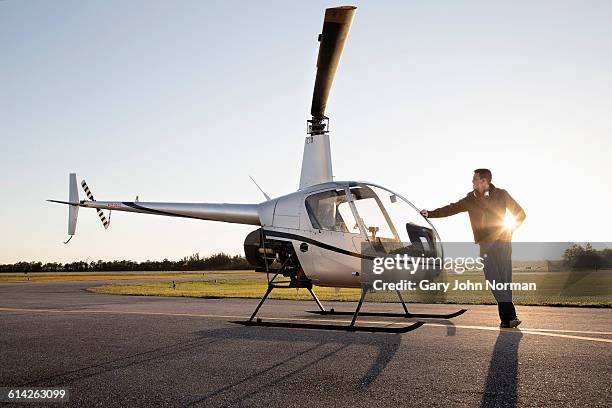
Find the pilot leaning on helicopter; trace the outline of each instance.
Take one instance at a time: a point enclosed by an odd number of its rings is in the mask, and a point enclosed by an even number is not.
[[[468,211],[475,242],[480,245],[480,256],[484,258],[484,273],[487,280],[504,283],[512,283],[511,244],[512,232],[524,221],[526,214],[519,204],[513,199],[507,191],[496,187],[491,183],[492,177],[491,171],[487,169],[476,169],[472,181],[474,189],[459,201],[431,211],[422,210],[421,215],[430,218],[437,218],[450,216],[462,212]],[[512,302],[512,290],[493,290],[493,294],[498,304],[499,315],[501,322],[500,327],[516,327],[521,323],[516,314],[515,308]],[[512,213],[516,221],[515,226],[511,229],[504,226],[506,208]]]

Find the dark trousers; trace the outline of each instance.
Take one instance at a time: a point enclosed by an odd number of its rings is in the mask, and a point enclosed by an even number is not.
[[[511,242],[498,240],[491,243],[480,243],[480,255],[484,260],[484,272],[486,280],[493,285],[501,283],[512,283],[512,264],[511,260],[512,250]],[[499,315],[501,322],[507,322],[516,318],[516,313],[515,308],[512,302],[512,293],[511,289],[492,289],[492,292],[497,302]]]

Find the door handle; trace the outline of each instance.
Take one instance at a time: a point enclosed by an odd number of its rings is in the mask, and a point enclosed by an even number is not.
[[[309,247],[307,243],[301,243],[300,246],[300,251],[303,252],[307,252]]]

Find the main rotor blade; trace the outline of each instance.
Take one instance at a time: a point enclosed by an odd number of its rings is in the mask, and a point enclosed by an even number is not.
[[[322,33],[319,38],[320,45],[317,63],[317,71],[311,109],[311,113],[314,118],[323,118],[325,113],[326,106],[329,94],[332,84],[339,62],[352,22],[355,13],[356,7],[352,6],[342,6],[326,9]]]

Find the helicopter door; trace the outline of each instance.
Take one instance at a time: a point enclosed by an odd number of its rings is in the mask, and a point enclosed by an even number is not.
[[[359,272],[361,268],[361,259],[356,255],[360,253],[361,231],[348,201],[348,197],[344,188],[339,188],[311,194],[305,197],[305,205],[309,221],[312,228],[310,236],[314,243],[310,245],[312,266],[311,278],[315,284],[322,286],[352,286],[359,287],[360,283]]]
[[[350,188],[351,204],[354,206],[356,214],[371,246],[370,249],[378,253],[389,253],[390,250],[394,250],[402,246],[401,240],[399,234],[384,205],[377,194],[371,187],[364,185],[358,185]]]

